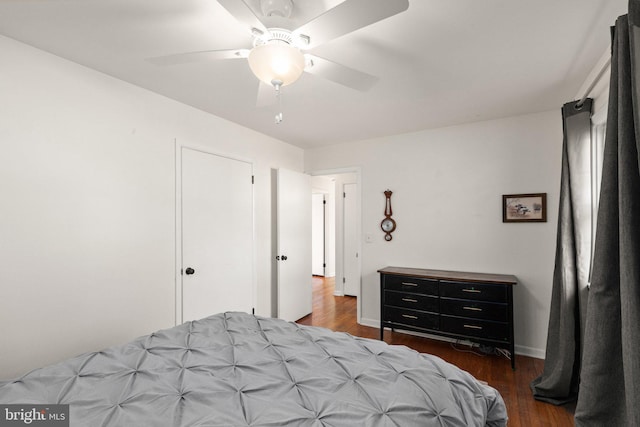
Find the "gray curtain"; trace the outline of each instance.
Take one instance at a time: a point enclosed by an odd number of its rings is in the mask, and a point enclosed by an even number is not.
[[[610,93],[600,203],[599,207],[591,288],[587,310],[584,353],[580,378],[580,390],[575,416],[576,426],[640,426],[640,174],[639,170],[640,116],[639,104],[640,86],[640,0],[630,0],[629,14],[619,18],[616,22],[612,56]]]
[[[531,382],[531,388],[536,399],[556,404],[562,404],[576,399],[579,379],[581,347],[581,314],[586,306],[586,297],[589,269],[591,238],[590,161],[592,100],[588,99],[581,105],[577,102],[566,103],[562,108],[563,126],[564,133],[559,211],[551,306],[548,330],[545,361],[543,374]]]

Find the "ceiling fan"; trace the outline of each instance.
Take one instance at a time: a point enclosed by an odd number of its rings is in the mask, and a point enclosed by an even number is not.
[[[198,51],[151,58],[147,61],[160,65],[172,65],[198,61],[206,59],[247,59],[251,69],[258,79],[272,88],[279,94],[280,88],[296,81],[303,72],[311,73],[353,89],[365,91],[371,88],[377,81],[377,77],[308,53],[308,51],[324,43],[404,11],[409,7],[409,0],[345,0],[297,28],[288,28],[293,21],[289,20],[294,7],[294,0],[258,0],[262,17],[258,16],[248,3],[256,4],[256,0],[217,0],[219,4],[241,23],[249,31],[251,44],[246,47],[237,49]],[[274,16],[280,25],[273,27],[267,26],[264,22],[274,22]]]

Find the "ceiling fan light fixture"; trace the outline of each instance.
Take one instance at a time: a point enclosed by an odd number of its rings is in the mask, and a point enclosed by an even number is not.
[[[249,54],[248,58],[249,66],[256,77],[260,80],[270,85],[274,80],[282,82],[282,86],[288,85],[294,82],[300,77],[304,70],[306,64],[304,56],[298,49],[286,43],[282,42],[274,41],[254,47]]]

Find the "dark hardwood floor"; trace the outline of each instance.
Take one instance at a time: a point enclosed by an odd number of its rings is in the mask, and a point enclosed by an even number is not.
[[[555,406],[534,400],[528,384],[543,371],[543,360],[518,355],[516,361],[516,371],[512,371],[509,359],[498,355],[485,355],[475,351],[471,353],[469,347],[462,345],[454,346],[450,343],[397,332],[385,331],[385,342],[395,345],[403,345],[421,352],[435,355],[469,372],[478,379],[485,381],[500,392],[506,404],[509,417],[509,426],[573,426],[573,406]],[[334,297],[334,278],[313,277],[313,313],[301,319],[297,323],[328,328],[337,331],[346,332],[356,336],[379,339],[379,329],[359,325],[356,321],[356,298],[347,296],[343,297]]]

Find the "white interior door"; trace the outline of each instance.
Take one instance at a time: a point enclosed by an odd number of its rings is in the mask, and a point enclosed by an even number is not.
[[[311,250],[312,244],[311,205],[311,188],[310,177],[304,174],[279,168],[277,178],[277,282],[277,316],[282,319],[294,322],[312,312],[312,259]]]
[[[242,311],[251,313],[253,308],[253,200],[252,167],[250,163],[182,147],[181,152],[181,191],[182,289],[182,321],[199,319],[224,311]]]
[[[312,274],[315,276],[325,276],[325,199],[324,194],[318,193],[312,195]]]
[[[344,184],[343,188],[344,196],[344,218],[343,222],[344,226],[344,295],[359,296],[360,281],[359,272],[359,250],[357,200],[356,194],[357,184]]]

